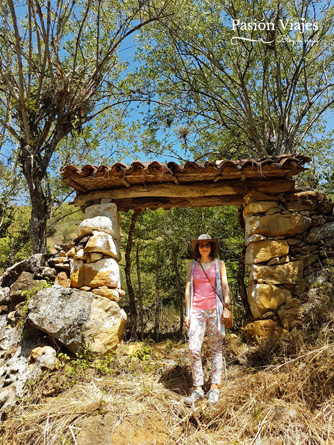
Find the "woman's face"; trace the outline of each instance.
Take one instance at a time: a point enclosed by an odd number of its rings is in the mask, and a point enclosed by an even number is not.
[[[209,256],[211,252],[211,246],[210,242],[206,242],[202,241],[204,242],[199,242],[199,252],[201,256]]]

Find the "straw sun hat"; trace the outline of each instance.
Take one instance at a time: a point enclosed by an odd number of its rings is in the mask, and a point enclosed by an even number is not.
[[[212,239],[209,234],[202,234],[196,239],[192,240],[192,246],[193,252],[200,241],[207,241],[214,244],[215,246],[215,251],[218,252],[219,250],[219,242],[218,238],[216,238]]]

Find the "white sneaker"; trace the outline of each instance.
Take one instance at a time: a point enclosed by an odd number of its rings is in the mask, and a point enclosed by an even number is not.
[[[220,395],[220,391],[217,389],[210,389],[207,394],[208,400],[210,404],[214,405],[218,402]]]
[[[191,395],[183,399],[183,400],[186,405],[193,405],[196,401],[201,400],[204,398],[204,391],[202,390],[194,390]]]

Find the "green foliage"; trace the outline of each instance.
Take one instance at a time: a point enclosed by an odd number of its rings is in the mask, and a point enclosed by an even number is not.
[[[333,39],[333,6],[322,0],[306,0],[298,3],[291,1],[263,1],[251,2],[240,0],[206,2],[195,0],[183,0],[174,16],[141,31],[138,42],[138,60],[141,65],[134,76],[138,81],[139,96],[143,99],[153,97],[144,115],[146,125],[143,134],[143,145],[148,151],[178,143],[184,148],[186,155],[201,156],[208,152],[208,159],[236,158],[295,152],[305,152],[314,135],[322,142],[325,138],[322,122],[323,113],[333,108],[333,89],[334,57],[331,47]],[[308,29],[298,27],[302,22],[311,24]],[[272,24],[264,27],[253,26],[257,23]],[[233,20],[238,21],[239,26],[233,27]],[[247,24],[253,24],[250,30]]]
[[[0,247],[0,273],[13,264],[29,257],[33,252],[29,233],[29,229],[31,209],[30,206],[14,206],[10,209],[7,209],[6,214],[8,214],[6,230],[0,231]],[[54,252],[54,245],[71,242],[76,237],[76,233],[78,226],[84,217],[81,211],[66,203],[64,203],[58,207],[53,206],[47,232],[48,240],[48,250]]]
[[[44,280],[40,282],[40,284],[34,287],[30,290],[23,291],[22,290],[21,295],[25,297],[25,304],[27,304],[28,305],[30,301],[37,293],[39,291],[44,288],[51,287],[52,287],[52,284],[44,281]]]
[[[7,208],[6,215],[8,215],[8,224],[6,224],[6,230],[0,232],[0,273],[13,264],[29,257],[32,253],[32,248],[29,234],[29,230],[30,208],[27,206],[19,206],[8,209]]]
[[[113,364],[114,358],[114,354],[109,354],[101,359],[97,359],[93,362],[93,366],[101,375],[106,376],[112,376],[114,373]]]
[[[144,371],[150,373],[149,362],[152,355],[152,347],[145,343],[144,345],[129,355],[118,354],[116,350],[107,355],[102,357],[94,357],[86,351],[78,353],[71,357],[67,354],[62,352],[57,355],[61,363],[61,369],[55,377],[62,381],[60,374],[66,376],[66,384],[64,383],[63,389],[72,386],[81,379],[89,381],[94,376],[114,377],[128,372],[133,373]]]
[[[91,367],[92,359],[91,355],[86,352],[88,351],[84,351],[80,353],[76,353],[74,357],[70,357],[67,353],[58,353],[58,357],[62,364],[63,371],[64,371],[71,385],[76,383],[76,380],[69,380],[75,378],[82,377],[89,368]]]
[[[129,358],[134,357],[141,361],[145,362],[146,361],[151,359],[152,355],[152,347],[148,345],[144,345],[139,349],[135,349],[133,353],[129,356]]]
[[[333,143],[334,145],[333,137],[334,131],[326,132],[325,128],[321,128],[321,136],[320,140],[318,134],[313,135],[310,141],[305,144],[305,153],[310,156],[312,160],[310,163],[308,170],[300,174],[297,178],[298,186],[306,190],[318,190],[323,192],[333,199],[334,187],[334,160]]]

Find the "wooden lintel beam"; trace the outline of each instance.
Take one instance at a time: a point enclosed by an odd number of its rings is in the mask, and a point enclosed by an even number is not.
[[[203,182],[177,185],[178,184],[154,184],[146,186],[142,185],[134,185],[129,188],[121,188],[110,190],[100,190],[91,192],[85,195],[81,194],[76,197],[74,201],[75,205],[80,206],[84,204],[87,200],[92,201],[99,199],[106,198],[114,200],[118,200],[130,198],[158,197],[175,198],[187,198],[213,196],[243,194],[246,192],[245,182],[244,184],[237,180],[213,184],[212,182],[208,183]]]
[[[133,198],[114,201],[119,211],[126,211],[139,209],[143,211],[147,209],[154,210],[161,208],[167,210],[173,207],[210,207],[231,205],[235,205],[239,206],[242,205],[243,199],[243,195],[236,195],[232,196],[221,196],[189,198]]]
[[[104,198],[112,199],[112,201],[120,203],[124,201],[131,200],[133,206],[136,207],[136,201],[144,200],[146,202],[155,201],[160,199],[167,207],[170,202],[172,207],[175,206],[173,202],[181,202],[177,207],[182,207],[182,200],[187,203],[193,201],[200,201],[204,207],[206,200],[216,198],[218,201],[223,198],[229,197],[232,205],[235,197],[244,196],[251,190],[274,195],[291,191],[293,191],[295,183],[293,180],[282,179],[260,180],[259,179],[253,180],[246,179],[245,181],[237,180],[228,181],[213,183],[211,182],[207,183],[203,182],[177,185],[178,184],[156,184],[145,187],[145,186],[134,185],[129,188],[125,187],[111,190],[99,190],[84,194],[78,194],[74,201],[74,205],[79,206],[85,206]],[[227,205],[225,203],[212,205]],[[149,208],[145,203],[146,208]]]

